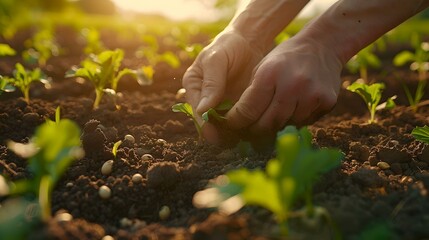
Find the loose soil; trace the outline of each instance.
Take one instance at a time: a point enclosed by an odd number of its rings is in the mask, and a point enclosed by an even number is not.
[[[121,80],[118,90],[124,95],[118,100],[122,108],[116,109],[112,99],[105,98],[98,110],[92,110],[94,95],[92,86],[89,82],[64,79],[63,75],[70,67],[80,62],[83,45],[69,40],[78,38],[70,28],[59,29],[61,45],[67,49],[68,54],[50,59],[44,71],[53,78],[52,89],[45,89],[37,84],[32,86],[30,105],[26,104],[19,92],[2,94],[0,100],[0,172],[14,180],[29,177],[25,160],[18,157],[5,147],[7,140],[27,142],[34,132],[35,128],[49,118],[53,119],[55,108],[61,106],[62,118],[69,118],[78,123],[83,130],[82,139],[86,154],[84,158],[74,162],[53,191],[52,211],[55,218],[36,228],[29,239],[102,239],[106,234],[118,239],[280,239],[274,217],[267,211],[258,207],[246,207],[231,216],[224,216],[213,210],[197,209],[192,205],[192,198],[195,192],[204,189],[210,180],[230,170],[245,167],[250,169],[263,168],[268,160],[274,156],[272,152],[243,157],[236,150],[209,145],[199,141],[192,122],[183,115],[171,112],[171,106],[185,99],[176,99],[175,93],[181,87],[180,79],[191,61],[184,61],[180,69],[171,69],[162,63],[156,66],[155,82],[152,86],[140,87],[130,79]],[[389,239],[429,239],[429,146],[414,140],[410,133],[414,127],[428,124],[428,107],[422,106],[416,114],[409,110],[398,78],[405,80],[410,86],[415,86],[416,76],[406,69],[394,69],[389,62],[395,51],[382,54],[386,62],[383,74],[372,74],[372,80],[386,82],[387,86],[384,96],[398,95],[398,107],[390,111],[382,111],[377,114],[378,122],[374,124],[367,124],[368,114],[360,97],[342,88],[337,106],[332,111],[310,127],[315,147],[338,147],[346,156],[340,167],[326,174],[319,180],[314,189],[314,204],[327,208],[344,239],[366,239],[362,236],[376,226],[386,226],[392,235]],[[143,62],[131,56],[140,43],[122,39],[111,33],[105,33],[106,45],[112,48],[124,48],[126,52],[125,67],[137,67]],[[323,224],[313,229],[304,228],[291,219],[291,239],[331,239],[333,235]],[[125,134],[133,135],[136,142],[125,141],[120,147],[110,175],[103,175],[100,170],[104,162],[113,158],[111,151],[114,142],[124,139]],[[10,57],[0,62],[0,75],[9,75],[19,57]],[[112,196],[108,199],[101,199],[97,191],[104,184],[112,190]],[[10,43],[17,49],[31,32],[22,32]],[[168,206],[172,214],[165,219],[161,219],[159,213],[162,206]],[[144,176],[141,182],[135,183],[130,179],[136,172]],[[354,81],[357,77],[344,72],[343,81]],[[59,217],[64,212],[70,213],[74,219],[64,220]],[[294,208],[300,209],[304,204],[300,202]],[[204,42],[208,38],[200,37],[199,41]]]

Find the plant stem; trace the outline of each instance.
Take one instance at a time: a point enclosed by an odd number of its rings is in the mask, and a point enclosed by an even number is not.
[[[312,200],[312,187],[310,186],[306,193],[305,201],[306,203],[306,212],[307,216],[313,217],[314,213],[314,206]]]
[[[362,67],[359,69],[361,78],[363,79],[366,84],[368,81],[368,76],[367,69],[366,67]]]
[[[24,97],[25,100],[27,104],[30,104],[29,89],[30,88],[23,88],[22,90]]]
[[[51,218],[51,214],[50,205],[51,205],[50,200],[50,195],[52,184],[52,182],[50,176],[43,176],[41,179],[39,189],[39,204],[41,208],[41,210],[42,220],[46,222]]]
[[[370,118],[368,122],[371,123],[371,124],[376,122],[375,119],[376,106],[375,105],[373,106],[369,105],[368,108],[370,112]]]
[[[192,119],[194,123],[196,129],[200,139],[201,140],[203,136],[202,135],[202,129],[200,128],[202,128],[198,123],[197,121],[193,116]]]
[[[100,89],[96,88],[95,90],[96,96],[96,98],[93,105],[93,109],[97,109],[98,108],[100,103],[103,96],[103,89]]]

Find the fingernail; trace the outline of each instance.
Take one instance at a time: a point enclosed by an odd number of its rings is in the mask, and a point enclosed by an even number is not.
[[[198,113],[202,113],[206,111],[208,107],[207,108],[208,102],[208,97],[203,97],[199,103],[196,109]]]

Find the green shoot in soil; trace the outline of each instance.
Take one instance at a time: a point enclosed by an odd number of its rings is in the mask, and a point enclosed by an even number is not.
[[[0,56],[12,56],[16,55],[16,51],[7,44],[0,43]]]
[[[25,42],[25,46],[29,49],[23,52],[23,59],[28,63],[33,63],[37,62],[41,67],[45,66],[47,61],[53,56],[58,56],[60,52],[60,49],[56,41],[52,27],[45,27],[39,31],[30,39]]]
[[[253,205],[259,205],[273,212],[282,230],[282,234],[287,235],[288,231],[287,220],[291,217],[298,217],[305,221],[321,219],[327,220],[334,229],[335,227],[326,210],[322,208],[314,206],[312,200],[312,186],[321,174],[339,165],[341,160],[344,156],[339,150],[333,149],[313,149],[311,145],[312,134],[305,127],[299,130],[294,127],[289,126],[278,134],[276,147],[277,153],[277,157],[268,162],[265,171],[261,170],[255,170],[241,169],[228,172],[226,176],[222,176],[215,180],[215,184],[207,189],[196,193],[194,197],[194,204],[198,207],[218,207],[220,211],[230,214],[238,210],[246,204]],[[305,209],[295,212],[290,211],[298,199],[304,199],[306,204]]]
[[[29,104],[30,102],[30,98],[29,94],[30,86],[31,83],[37,81],[41,82],[45,84],[49,84],[47,80],[43,78],[41,70],[37,68],[33,70],[27,70],[19,63],[15,64],[15,69],[13,73],[13,77],[11,78],[7,78],[7,81],[11,84],[20,89],[24,96],[25,101]]]
[[[393,96],[386,101],[386,102],[379,105],[382,96],[382,92],[385,87],[384,83],[376,83],[369,85],[362,83],[358,82],[354,82],[354,83],[347,87],[347,90],[354,92],[360,95],[365,102],[370,113],[370,118],[368,122],[371,123],[376,123],[375,115],[376,111],[383,108],[390,109],[396,106],[394,102],[395,96]]]
[[[416,140],[423,142],[427,144],[429,144],[429,126],[424,125],[426,126],[422,127],[417,127],[413,129],[411,133]]]
[[[180,112],[185,114],[193,120],[195,127],[200,138],[202,138],[201,127],[201,126],[196,119],[191,105],[188,103],[178,103],[172,106],[172,111],[175,112]]]
[[[16,89],[10,84],[9,78],[5,77],[2,77],[0,74],[0,95],[4,92],[12,92]]]
[[[368,68],[380,68],[381,64],[381,62],[379,58],[372,52],[373,50],[373,45],[369,45],[369,46],[363,49],[348,61],[347,65],[346,65],[350,72],[355,73],[356,73],[358,70],[360,74],[360,78],[364,80],[364,82],[368,82]]]
[[[152,83],[152,79],[146,75],[146,69],[133,70],[126,68],[120,70],[121,64],[125,53],[120,48],[113,51],[110,50],[104,51],[97,55],[91,55],[81,63],[82,67],[80,68],[74,68],[70,71],[66,73],[66,77],[82,77],[91,81],[95,88],[96,98],[93,105],[93,109],[97,109],[105,92],[112,92],[116,95],[117,86],[120,79],[126,75],[130,75],[135,78],[140,85],[149,85]]]
[[[429,71],[429,42],[422,42],[420,38],[417,34],[413,34],[412,37],[411,44],[415,50],[414,53],[406,50],[401,52],[397,54],[393,60],[394,66],[402,66],[411,61],[410,69],[418,72],[418,83],[414,96],[411,91],[407,85],[403,84],[404,90],[412,110],[416,112],[418,109],[418,105],[423,97],[425,92],[425,88],[427,83],[427,74]]]
[[[116,159],[117,153],[117,151],[119,147],[122,143],[122,141],[120,140],[116,142],[115,143],[112,148],[112,153],[114,157],[114,159]]]
[[[83,151],[80,146],[80,130],[77,124],[67,119],[63,119],[54,124],[47,122],[39,126],[36,130],[35,134],[28,144],[23,144],[10,141],[7,146],[19,156],[28,159],[28,167],[32,175],[32,179],[23,179],[15,181],[10,186],[10,194],[14,195],[33,194],[38,196],[38,200],[41,210],[42,220],[46,221],[50,219],[51,215],[51,194],[54,187],[73,160],[83,156]]]

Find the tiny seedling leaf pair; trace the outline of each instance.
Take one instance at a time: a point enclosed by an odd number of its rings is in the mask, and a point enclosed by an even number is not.
[[[424,125],[426,126],[422,127],[418,127],[414,128],[412,132],[411,133],[416,140],[423,142],[427,144],[429,144],[429,126]]]

